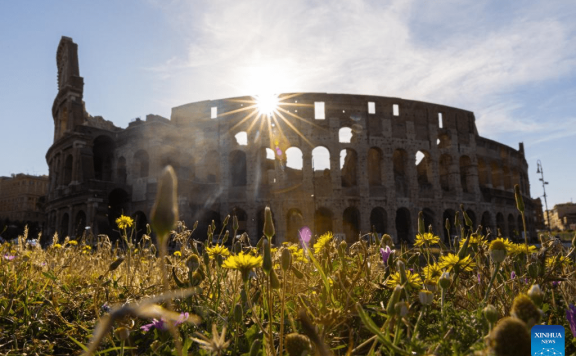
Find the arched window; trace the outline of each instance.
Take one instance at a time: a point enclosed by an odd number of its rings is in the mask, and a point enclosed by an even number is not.
[[[352,134],[352,129],[348,127],[342,127],[339,131],[339,142],[342,143],[349,143],[351,142]]]
[[[117,181],[122,184],[126,184],[126,178],[127,174],[126,169],[126,159],[122,156],[118,159],[117,166],[117,171],[116,175],[117,177]]]
[[[340,163],[341,173],[342,187],[351,187],[357,185],[357,162],[358,158],[355,150],[347,148],[340,152]]]
[[[411,226],[412,226],[409,209],[405,208],[399,208],[396,212],[396,216],[395,220],[397,237],[400,243],[410,243],[412,234],[411,231]]]
[[[431,183],[431,173],[432,171],[430,155],[427,151],[418,151],[416,154],[415,159],[417,178],[420,194],[424,196],[429,195],[433,193],[433,187]]]
[[[481,187],[485,187],[488,183],[488,174],[486,165],[483,159],[478,159],[478,172],[479,184]]]
[[[68,229],[69,221],[69,217],[68,213],[65,213],[62,217],[60,227],[60,237],[63,238],[67,237],[69,234]]]
[[[76,217],[74,227],[75,234],[76,238],[80,238],[84,234],[86,226],[86,214],[81,209],[76,215]]]
[[[315,231],[316,235],[320,236],[326,232],[333,231],[332,221],[333,217],[333,214],[331,210],[326,208],[320,207],[315,213]]]
[[[204,158],[202,168],[202,172],[205,172],[205,181],[209,183],[220,183],[220,159],[219,155],[216,150],[212,150],[207,152]]]
[[[510,171],[510,169],[506,166],[504,166],[503,169],[503,185],[505,190],[512,190],[512,177]]]
[[[393,167],[395,183],[395,187],[397,196],[402,197],[408,197],[408,189],[409,185],[407,171],[407,153],[402,149],[396,149],[393,154]]]
[[[380,236],[387,233],[387,214],[385,210],[381,207],[377,207],[372,210],[370,216],[370,228],[372,232],[376,232]]]
[[[288,179],[297,181],[302,180],[303,176],[302,172],[303,166],[303,157],[302,152],[299,148],[295,147],[291,147],[286,150],[286,167],[285,171]]]
[[[312,150],[312,163],[314,171],[322,171],[326,169],[330,170],[330,153],[327,148],[322,146],[318,146]]]
[[[501,213],[497,213],[496,219],[497,227],[498,232],[499,230],[498,236],[503,235],[501,236],[506,236],[507,231],[506,230],[506,226],[503,214]]]
[[[286,217],[287,229],[286,237],[287,241],[293,242],[295,243],[299,242],[299,231],[303,226],[303,218],[302,214],[300,210],[295,208],[291,208],[293,209],[288,210]]]
[[[496,162],[492,162],[491,166],[492,180],[492,184],[493,188],[501,188],[502,186],[502,175],[501,170],[499,166]]]
[[[356,207],[349,207],[344,210],[343,215],[343,227],[347,242],[352,243],[358,241],[359,237],[360,227],[360,213]]]
[[[64,166],[64,170],[63,174],[64,180],[63,184],[67,185],[72,181],[73,163],[73,158],[71,154],[69,154],[66,159]]]
[[[382,186],[382,165],[383,157],[382,152],[379,148],[371,147],[368,152],[367,163],[368,167],[368,178],[370,186]]]
[[[149,158],[148,153],[144,150],[138,150],[134,155],[134,173],[137,178],[143,178],[148,177],[149,173]]]
[[[440,172],[440,183],[442,190],[447,192],[451,190],[450,179],[450,167],[452,163],[452,159],[450,155],[446,154],[442,154],[440,158],[440,162],[439,166]]]

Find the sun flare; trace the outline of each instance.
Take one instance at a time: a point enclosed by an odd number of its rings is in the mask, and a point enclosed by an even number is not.
[[[256,104],[258,108],[259,113],[266,115],[271,115],[277,110],[279,103],[279,99],[278,95],[269,93],[271,94],[263,94],[255,96]]]

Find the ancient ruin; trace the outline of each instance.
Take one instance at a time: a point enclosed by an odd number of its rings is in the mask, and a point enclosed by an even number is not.
[[[49,232],[78,237],[88,225],[94,233],[116,234],[114,220],[122,213],[135,216],[139,232],[144,231],[155,196],[158,176],[164,166],[171,164],[178,173],[180,218],[190,227],[198,219],[197,239],[205,238],[209,223],[214,220],[218,232],[226,215],[235,214],[240,222],[240,232],[246,231],[254,240],[262,234],[265,206],[272,206],[278,241],[297,241],[299,229],[306,225],[317,235],[329,230],[353,242],[366,232],[388,233],[400,241],[413,241],[418,212],[423,210],[426,226],[431,225],[435,233],[445,235],[444,221],[448,218],[453,223],[455,213],[462,203],[474,223],[514,238],[522,228],[522,220],[515,204],[513,185],[519,183],[525,201],[529,234],[535,235],[526,162],[522,143],[515,149],[478,135],[473,112],[436,104],[379,96],[314,93],[281,94],[275,113],[263,112],[256,99],[249,96],[192,103],[173,108],[170,119],[154,115],[133,121],[125,129],[85,111],[83,100],[83,80],[80,76],[76,43],[64,36],[57,49],[58,91],[52,110],[55,125],[54,140],[46,155],[50,179],[47,206]]]

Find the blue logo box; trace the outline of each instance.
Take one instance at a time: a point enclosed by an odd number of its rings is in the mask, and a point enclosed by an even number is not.
[[[532,356],[565,356],[565,330],[563,326],[555,325],[537,325],[532,327],[531,332],[531,352]]]

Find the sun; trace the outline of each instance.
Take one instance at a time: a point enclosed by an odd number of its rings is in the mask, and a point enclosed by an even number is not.
[[[256,103],[257,107],[260,114],[269,116],[276,112],[278,108],[279,102],[279,98],[277,94],[268,93],[262,94],[254,96]]]

